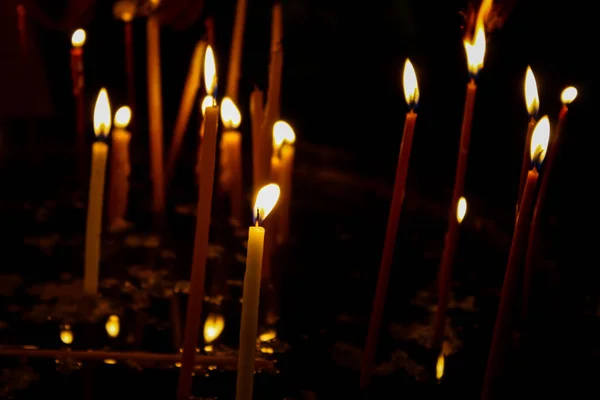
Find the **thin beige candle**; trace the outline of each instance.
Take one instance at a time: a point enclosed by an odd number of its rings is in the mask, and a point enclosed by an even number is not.
[[[98,286],[101,240],[103,199],[106,165],[108,154],[108,145],[102,141],[109,135],[111,124],[111,114],[110,105],[106,89],[102,88],[97,99],[94,112],[94,130],[98,140],[92,145],[92,160],[87,215],[85,245],[84,282],[84,293],[90,296],[96,296]]]
[[[242,166],[242,139],[241,134],[237,129],[241,123],[241,114],[231,98],[225,97],[222,102],[220,110],[221,114],[221,119],[225,130],[222,135],[220,146],[220,185],[223,191],[228,194],[230,201],[230,216],[238,222],[242,222],[243,203]]]
[[[243,40],[246,16],[247,4],[247,0],[238,0],[233,30],[232,41],[230,53],[229,65],[227,83],[226,96],[230,98],[236,103],[238,100],[239,81],[243,49]]]
[[[257,332],[261,278],[261,273],[265,235],[265,229],[259,226],[274,208],[280,195],[280,188],[275,184],[268,184],[258,192],[253,209],[255,226],[249,227],[249,236],[247,248],[246,269],[244,277],[242,309],[238,361],[238,371],[236,389],[236,400],[252,400],[253,392]]]
[[[123,106],[116,111],[114,119],[114,128],[111,134],[112,138],[110,180],[109,198],[107,210],[107,221],[109,227],[124,221],[126,211],[129,186],[128,180],[130,172],[129,146],[131,135],[127,128],[131,118],[131,109],[127,106]]]
[[[252,136],[252,156],[253,178],[253,193],[258,193],[259,189],[266,183],[266,177],[265,164],[263,161],[263,132],[262,127],[264,116],[264,96],[262,91],[257,88],[255,88],[251,94],[250,99],[251,130]]]

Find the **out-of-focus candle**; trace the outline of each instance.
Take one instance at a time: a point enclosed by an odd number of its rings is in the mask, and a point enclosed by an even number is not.
[[[242,222],[243,215],[242,160],[242,141],[241,134],[237,129],[241,123],[241,114],[231,98],[225,97],[222,102],[220,110],[222,122],[225,130],[222,135],[220,146],[220,185],[223,191],[229,195],[231,211],[230,209],[230,216],[238,222]]]
[[[129,146],[131,135],[127,128],[131,118],[131,111],[129,107],[125,106],[119,108],[115,114],[114,121],[114,128],[111,134],[112,138],[109,199],[107,210],[107,221],[109,226],[124,221],[127,207],[129,184],[129,175],[131,170],[129,152]]]
[[[114,338],[118,337],[118,336],[120,332],[120,320],[118,316],[116,315],[110,315],[105,325],[105,328],[107,333],[109,337]]]
[[[245,22],[246,18],[247,0],[237,0],[237,6],[233,28],[232,41],[230,53],[229,64],[226,93],[227,97],[231,98],[233,102],[237,102],[238,98],[238,92],[242,55]]]
[[[259,303],[261,280],[261,273],[265,235],[265,229],[260,225],[274,208],[280,195],[280,188],[275,184],[268,184],[259,191],[253,208],[255,225],[249,228],[249,236],[247,248],[246,269],[244,277],[242,310],[238,362],[238,370],[236,390],[236,400],[252,400],[253,390],[255,359],[255,353],[257,334]]]
[[[521,198],[524,185],[531,163],[529,153],[531,135],[536,124],[536,119],[539,108],[539,98],[536,80],[531,67],[528,66],[526,73],[525,84],[525,96],[527,112],[530,118],[526,133],[524,151],[520,176],[520,180],[518,194],[518,199]],[[518,202],[517,204],[517,214],[518,212]]]
[[[106,89],[102,88],[97,99],[94,112],[94,129],[97,139],[92,148],[92,160],[88,202],[85,244],[84,283],[84,293],[94,297],[97,293],[99,274],[102,221],[102,212],[106,165],[108,154],[108,146],[103,140],[108,136],[111,126],[111,114],[110,105]]]
[[[440,353],[437,360],[436,367],[436,378],[438,382],[439,383],[443,377],[444,373],[445,365],[445,361],[443,353]]]
[[[74,337],[73,333],[71,329],[70,325],[66,324],[68,325],[64,325],[63,330],[62,328],[60,332],[60,336],[61,342],[62,342],[67,345],[68,345],[72,344]]]
[[[72,87],[73,94],[75,98],[76,108],[76,149],[78,156],[78,167],[81,171],[85,169],[85,126],[84,105],[85,101],[84,96],[84,75],[83,52],[83,46],[86,40],[86,32],[82,29],[78,29],[72,34],[71,41],[72,45],[71,54],[71,65]]]
[[[258,191],[267,181],[268,177],[264,158],[269,156],[268,154],[264,155],[263,136],[265,132],[262,130],[262,126],[264,118],[264,96],[262,91],[255,87],[251,94],[250,99],[251,131],[252,135],[252,156],[253,178],[253,193],[258,193]]]
[[[113,7],[113,13],[116,18],[121,20],[124,24],[125,59],[125,65],[127,85],[127,99],[129,106],[133,114],[135,111],[135,77],[133,43],[133,32],[132,21],[136,13],[136,2],[126,0],[124,1],[117,1]],[[131,131],[135,131],[134,127]]]
[[[286,121],[277,121],[273,127],[273,155],[271,164],[272,172],[272,179],[281,186],[281,196],[278,203],[277,218],[277,243],[283,243],[288,241],[289,237],[289,220],[291,201],[291,191],[294,159],[295,153],[294,145],[296,138],[293,128]],[[273,158],[277,158],[276,162]]]
[[[220,336],[224,329],[225,324],[225,320],[223,316],[219,314],[215,314],[211,313],[207,317],[205,321],[203,333],[204,341],[205,345],[209,345],[212,343]]]

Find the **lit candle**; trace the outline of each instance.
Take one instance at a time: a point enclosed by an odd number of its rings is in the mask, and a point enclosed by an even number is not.
[[[127,206],[129,186],[129,175],[131,170],[129,152],[129,146],[131,135],[127,128],[131,118],[131,111],[129,107],[123,106],[116,111],[114,119],[114,128],[111,135],[112,139],[109,198],[107,210],[107,221],[109,227],[115,224],[121,224],[125,221],[125,217]]]
[[[107,91],[103,88],[100,92],[97,99],[94,112],[94,129],[97,139],[92,148],[92,159],[87,216],[85,246],[84,283],[84,293],[94,297],[97,293],[99,274],[100,251],[101,243],[102,214],[105,175],[108,152],[108,145],[103,141],[109,133],[111,125],[111,111]]]
[[[288,241],[289,237],[289,218],[291,202],[291,194],[293,167],[295,152],[294,144],[296,139],[295,133],[291,126],[285,121],[279,121],[274,124],[273,130],[274,136],[274,147],[277,148],[276,156],[278,157],[281,169],[279,178],[280,182],[281,194],[277,213],[278,217],[277,236],[277,243],[284,243]],[[275,145],[279,140],[283,140],[280,145]],[[280,138],[275,140],[276,131]]]
[[[116,315],[110,315],[108,318],[107,322],[105,324],[105,328],[107,333],[109,337],[114,338],[118,337],[118,336],[120,332],[120,320],[118,316]]]
[[[520,180],[518,194],[518,200],[521,197],[524,185],[530,166],[529,152],[531,135],[536,124],[536,117],[539,110],[539,99],[536,81],[535,77],[529,65],[526,72],[525,87],[525,96],[527,111],[530,118],[530,121],[528,125],[525,138],[526,138],[520,176]],[[517,214],[518,212],[518,202],[517,204]]]
[[[531,217],[533,200],[538,178],[538,169],[545,156],[550,134],[550,127],[548,118],[544,116],[537,124],[533,132],[530,145],[530,151],[533,167],[528,173],[525,184],[513,236],[502,288],[499,307],[497,313],[492,341],[488,358],[481,399],[486,400],[495,398],[494,394],[498,392],[501,382],[502,375],[506,368],[505,358],[510,348],[513,331],[514,310],[519,279],[519,270],[521,258],[523,252]]]
[[[192,380],[192,372],[195,360],[195,352],[201,321],[206,270],[206,262],[208,253],[209,233],[213,192],[216,147],[219,111],[219,106],[213,105],[205,109],[205,115],[202,126],[204,133],[200,150],[200,158],[201,162],[200,169],[198,202],[196,227],[190,286],[183,346],[182,364],[179,378],[178,395],[180,399],[189,399]],[[217,81],[214,55],[210,46],[208,45],[205,57],[204,72],[205,85],[207,89],[207,93],[211,94],[215,91]]]
[[[484,28],[483,24],[478,24],[473,43],[464,42],[467,58],[470,80],[467,87],[460,142],[452,197],[447,229],[440,264],[438,275],[439,302],[434,321],[434,332],[432,347],[437,350],[442,344],[445,322],[445,314],[449,297],[444,294],[450,292],[452,273],[452,267],[457,240],[459,223],[455,213],[458,207],[459,198],[463,197],[471,132],[472,120],[477,86],[475,80],[483,64],[486,46]]]
[[[241,134],[237,129],[241,122],[241,114],[231,98],[225,97],[222,101],[220,110],[222,123],[225,129],[222,135],[220,146],[220,185],[223,191],[229,195],[231,211],[230,216],[238,222],[242,222],[243,204],[242,171],[242,142]]]
[[[84,104],[84,82],[83,49],[86,39],[86,32],[82,29],[78,29],[72,34],[71,41],[72,45],[71,54],[71,66],[72,86],[73,94],[75,98],[76,106],[76,150],[80,157],[78,163],[80,169],[84,169],[83,155],[85,154],[85,131]]]
[[[239,81],[242,57],[243,40],[246,16],[247,0],[237,0],[237,6],[235,20],[233,27],[232,41],[230,53],[228,74],[226,96],[232,99],[233,102],[237,102],[238,98],[238,93]]]
[[[127,96],[129,107],[131,108],[132,112],[135,111],[135,84],[134,65],[133,42],[133,38],[132,21],[136,12],[136,2],[128,0],[124,0],[122,1],[117,1],[113,7],[113,13],[117,19],[123,20],[124,26],[125,56],[125,63],[127,86]]]
[[[207,317],[205,321],[203,333],[205,346],[204,350],[209,353],[212,352],[213,348],[212,344],[221,334],[224,329],[225,321],[222,315],[210,313]]]
[[[409,107],[404,126],[404,132],[401,141],[395,179],[383,250],[379,273],[365,347],[361,364],[360,385],[364,390],[371,381],[372,369],[385,301],[399,222],[405,190],[406,181],[417,115],[414,111],[418,103],[419,97],[419,92],[416,74],[411,62],[407,59],[404,70],[403,77],[404,92],[406,101]]]
[[[238,369],[236,389],[236,400],[251,400],[253,393],[255,358],[261,277],[265,231],[260,225],[269,214],[275,206],[280,194],[280,188],[275,184],[269,184],[262,188],[258,193],[253,209],[255,226],[250,226],[247,248],[246,268],[243,286],[243,295],[238,364]]]
[[[267,180],[266,165],[263,161],[266,156],[264,155],[263,142],[263,133],[262,126],[264,118],[264,99],[263,92],[255,87],[250,97],[250,107],[252,139],[252,155],[253,177],[253,193],[257,193],[260,188],[265,184]]]
[[[443,353],[440,353],[437,360],[436,367],[436,379],[438,383],[440,383],[442,379],[444,374],[445,364],[445,359]]]

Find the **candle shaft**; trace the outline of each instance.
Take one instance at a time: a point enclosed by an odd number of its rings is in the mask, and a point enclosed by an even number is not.
[[[230,97],[233,101],[237,103],[238,97],[239,80],[240,74],[242,56],[243,42],[243,37],[245,25],[247,4],[247,0],[237,0],[237,6],[235,20],[233,28],[232,43],[230,53],[230,59],[227,83],[226,96]]]
[[[252,159],[253,173],[253,192],[255,195],[266,182],[267,178],[265,164],[262,160],[269,155],[263,155],[264,151],[262,144],[263,142],[263,132],[262,127],[264,116],[264,99],[263,92],[256,87],[251,94],[250,99],[250,108],[252,127],[252,151],[253,155]]]
[[[500,379],[506,367],[505,362],[506,355],[509,350],[512,337],[512,329],[519,276],[519,268],[530,221],[535,189],[538,178],[538,172],[534,169],[528,173],[520,205],[520,209],[513,236],[504,279],[501,292],[500,302],[497,314],[485,375],[481,399],[490,400],[498,397]]]
[[[136,116],[135,103],[135,82],[134,65],[133,42],[133,30],[132,23],[129,21],[124,23],[125,49],[125,60],[126,68],[127,90],[128,105],[132,111],[132,115]],[[135,119],[132,119],[130,129],[135,133]]]
[[[531,162],[529,153],[530,151],[531,136],[536,124],[535,118],[531,117],[527,129],[526,134],[526,138],[524,150],[520,175],[520,179],[517,200],[517,205],[516,210],[518,214],[519,201],[521,197],[528,172],[530,169]]]
[[[83,92],[84,82],[83,59],[83,50],[81,47],[71,48],[71,65],[72,89],[75,100],[76,114],[76,151],[78,155],[78,167],[80,171],[85,170],[85,158],[84,154],[86,154],[85,143],[84,101]]]
[[[404,131],[400,147],[394,187],[390,209],[378,279],[368,331],[365,349],[361,363],[360,387],[364,389],[370,382],[382,317],[390,274],[399,223],[405,191],[406,180],[417,114],[411,111],[406,116]]]
[[[220,144],[221,149],[220,165],[221,163],[220,180],[221,187],[224,192],[228,193],[230,201],[230,216],[239,222],[242,222],[243,206],[242,174],[241,161],[241,134],[237,131],[227,131],[223,133]]]
[[[102,213],[104,188],[106,165],[108,153],[108,147],[105,143],[99,142],[95,142],[92,147],[92,161],[90,181],[86,227],[85,248],[84,283],[84,293],[94,297],[97,293],[99,274],[100,253],[101,243]]]
[[[265,229],[261,227],[250,227],[249,232],[248,247],[243,287],[243,297],[241,323],[238,362],[238,371],[236,389],[236,400],[252,400],[254,377],[256,342],[258,321],[259,301],[261,278],[261,272],[265,234]]]
[[[124,220],[126,211],[129,186],[128,179],[130,171],[129,150],[128,148],[131,136],[125,129],[115,128],[111,134],[112,138],[110,177],[110,188],[108,205],[107,210],[107,221],[109,226],[119,220]]]
[[[295,152],[294,145],[287,144],[282,148],[281,157],[283,165],[283,181],[281,185],[281,194],[278,207],[278,211],[280,216],[277,229],[278,235],[278,243],[284,243],[288,241],[289,237],[289,227],[291,200],[293,167]]]

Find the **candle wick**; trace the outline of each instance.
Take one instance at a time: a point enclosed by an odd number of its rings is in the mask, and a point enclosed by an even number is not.
[[[260,216],[260,208],[257,207],[256,218],[255,222],[255,226],[257,227],[259,226]]]

